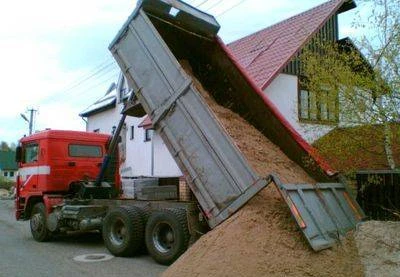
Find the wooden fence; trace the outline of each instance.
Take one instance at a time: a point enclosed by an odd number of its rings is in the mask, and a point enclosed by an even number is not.
[[[357,186],[357,200],[367,216],[371,219],[378,220],[400,220],[400,171],[379,170],[381,171],[361,171],[356,174]]]

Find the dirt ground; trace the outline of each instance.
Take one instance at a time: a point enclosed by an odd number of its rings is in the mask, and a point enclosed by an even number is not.
[[[359,258],[354,239],[351,234],[340,244],[333,248],[316,253],[309,246],[298,229],[290,214],[289,210],[274,185],[270,185],[253,198],[248,204],[226,221],[202,237],[163,274],[164,277],[191,276],[363,276],[363,268]],[[238,115],[227,109],[218,105],[202,87],[198,81],[194,80],[196,86],[223,126],[254,169],[261,177],[273,172],[277,173],[283,182],[299,183],[314,181],[299,166],[288,158],[277,146],[272,143],[257,130]],[[190,74],[190,67],[184,63],[186,69]]]
[[[371,277],[379,276],[382,277],[395,277],[400,276],[400,222],[367,221],[360,224],[357,229],[355,236],[360,257],[365,269],[365,277]]]

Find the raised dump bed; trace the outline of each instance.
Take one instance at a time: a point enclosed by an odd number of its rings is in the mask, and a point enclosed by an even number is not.
[[[313,161],[314,167],[303,167],[314,179],[322,181],[330,179],[335,173],[296,132],[248,77],[235,61],[217,36],[219,26],[214,18],[180,1],[166,0],[145,0],[140,2],[110,46],[110,50],[134,91],[145,112],[150,116],[156,131],[163,139],[185,176],[190,187],[201,207],[212,229],[236,211],[269,183],[270,179],[257,176],[215,117],[194,85],[192,79],[183,69],[179,61],[188,61],[193,68],[193,72],[199,80],[213,95],[217,102],[237,112],[283,150],[294,161],[301,165],[306,158],[308,164]],[[345,211],[351,218],[351,227],[359,220],[356,214],[346,206]]]
[[[151,117],[155,130],[159,133],[173,155],[180,168],[184,172],[190,187],[201,206],[210,226],[215,227],[242,206],[267,184],[266,180],[258,177],[248,164],[229,137],[223,130],[193,85],[191,79],[183,70],[175,57],[168,48],[143,9],[139,6],[113,44],[111,49],[120,66],[125,73],[140,102]],[[191,27],[201,34],[213,36],[220,27],[211,16],[198,13],[198,24],[189,20],[186,26]],[[143,7],[151,10],[156,16],[172,16],[167,10],[169,6],[162,1],[143,1]],[[185,17],[185,10],[191,8],[183,4],[178,7],[180,11],[175,18]]]

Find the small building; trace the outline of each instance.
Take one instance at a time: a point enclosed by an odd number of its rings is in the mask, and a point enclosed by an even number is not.
[[[18,165],[15,160],[15,151],[9,150],[0,150],[0,176],[4,177],[5,178],[9,181],[11,181],[15,182],[16,180],[17,173],[18,169]]]

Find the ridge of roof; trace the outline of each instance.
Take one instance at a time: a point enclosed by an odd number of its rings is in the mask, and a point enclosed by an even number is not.
[[[289,62],[294,56],[328,20],[332,16],[340,10],[344,4],[348,5],[341,12],[350,9],[356,5],[352,0],[331,0],[308,10],[267,27],[247,36],[230,43],[228,46],[239,62],[246,70],[258,86],[263,90],[270,84],[275,77]]]

